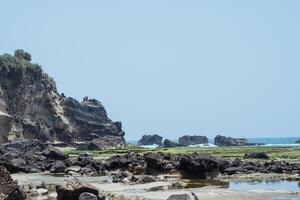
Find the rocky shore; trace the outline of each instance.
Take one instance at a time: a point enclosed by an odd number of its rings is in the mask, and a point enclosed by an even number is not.
[[[264,153],[256,153],[244,155],[244,159],[236,159],[232,161],[222,157],[218,157],[197,153],[181,155],[157,152],[153,153],[151,152],[140,154],[129,152],[124,155],[116,155],[104,160],[95,160],[91,154],[83,154],[72,157],[67,156],[51,145],[42,143],[36,140],[32,141],[25,140],[1,145],[0,158],[0,166],[4,167],[11,173],[37,173],[37,172],[76,178],[84,176],[93,177],[106,176],[111,177],[113,183],[119,183],[135,185],[164,181],[167,174],[171,175],[178,174],[181,178],[198,179],[217,179],[221,176],[233,177],[237,175],[258,173],[265,174],[282,174],[299,175],[300,169],[300,164],[270,160]],[[79,198],[80,194],[86,192],[92,194],[84,194],[92,196],[96,195],[98,199],[102,198],[99,192],[96,192],[89,187],[73,180],[64,187],[56,187],[57,194],[61,193],[58,197],[66,195],[75,195],[74,199]],[[36,193],[38,189],[40,193],[46,192],[44,186],[38,186],[34,191],[31,187],[25,190],[29,196]],[[16,184],[11,188],[18,188]],[[8,195],[5,189],[3,194]],[[69,187],[74,188],[69,191]],[[76,189],[79,187],[84,189]],[[78,190],[82,192],[74,192]]]

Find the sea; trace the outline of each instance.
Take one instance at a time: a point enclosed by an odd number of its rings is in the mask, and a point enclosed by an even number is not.
[[[275,147],[281,147],[279,146],[285,147],[289,147],[287,146],[294,147],[300,147],[300,144],[296,144],[295,142],[300,139],[300,137],[268,137],[264,138],[246,138],[249,143],[261,144],[263,144],[258,146]],[[209,143],[207,144],[191,145],[187,147],[218,147],[212,143],[214,143],[214,139],[213,138],[209,138]],[[135,140],[128,140],[127,142],[130,144],[137,145],[139,141]],[[156,148],[159,146],[155,144],[152,145],[148,145],[144,146],[141,147],[150,148]],[[177,142],[179,141],[175,139],[171,141]]]

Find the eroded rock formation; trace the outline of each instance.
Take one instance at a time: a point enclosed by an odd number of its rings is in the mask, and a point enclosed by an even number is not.
[[[186,135],[179,138],[179,144],[183,146],[195,145],[200,144],[207,144],[208,142],[208,138],[205,136],[198,136],[194,135],[192,136]]]
[[[158,135],[143,135],[141,139],[139,140],[138,145],[156,145],[154,144],[161,146],[162,146],[162,137]]]
[[[99,101],[85,97],[81,103],[73,98],[68,98],[63,95],[58,94],[55,83],[51,77],[44,73],[39,65],[30,63],[31,55],[21,50],[17,50],[14,57],[7,54],[0,56],[0,126],[0,143],[4,142],[7,137],[7,132],[9,129],[9,139],[12,140],[16,138],[34,139],[38,139],[42,141],[61,141],[75,146],[77,142],[85,141],[87,145],[96,139],[94,148],[104,149],[115,148],[124,148],[126,144],[124,138],[121,122],[114,122],[108,118],[107,113],[103,105]]]
[[[246,139],[242,138],[235,138],[227,137],[219,135],[217,135],[214,140],[214,144],[220,146],[241,146],[250,145],[252,144],[248,143]]]

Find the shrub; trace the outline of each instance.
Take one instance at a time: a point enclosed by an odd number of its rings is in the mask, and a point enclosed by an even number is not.
[[[31,55],[27,52],[25,52],[25,51],[21,49],[17,49],[15,52],[14,56],[18,58],[23,59],[27,61],[31,61]]]

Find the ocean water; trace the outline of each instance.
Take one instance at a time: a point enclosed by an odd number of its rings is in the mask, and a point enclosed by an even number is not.
[[[300,139],[300,137],[271,137],[273,138],[267,137],[269,138],[246,138],[248,142],[253,143],[264,144],[262,145],[268,147],[268,146],[272,147],[277,146],[289,146],[300,147],[300,144],[295,144],[295,140],[296,141]],[[214,139],[212,138],[210,138],[208,144],[191,145],[188,147],[218,147],[212,143],[214,143]],[[151,145],[143,146],[141,147],[148,148],[156,148],[159,146],[155,144]],[[131,144],[137,145],[138,143],[138,141],[134,140],[129,140],[128,143]],[[179,141],[175,139],[174,142],[178,142]]]

